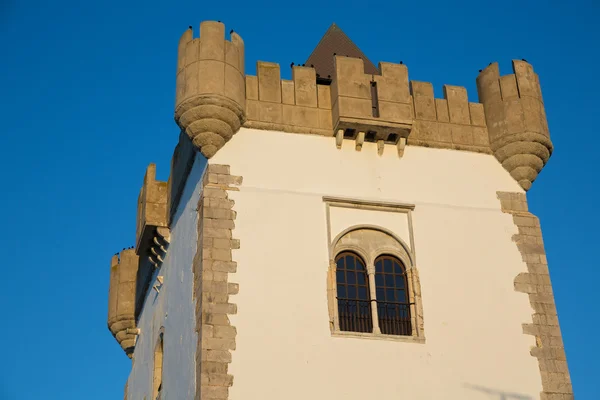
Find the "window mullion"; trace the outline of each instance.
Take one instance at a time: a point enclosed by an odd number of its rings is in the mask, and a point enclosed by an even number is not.
[[[368,269],[369,289],[370,293],[370,300],[372,314],[373,328],[373,333],[380,334],[381,332],[379,325],[379,322],[377,308],[376,290],[375,281],[375,274],[374,267]]]

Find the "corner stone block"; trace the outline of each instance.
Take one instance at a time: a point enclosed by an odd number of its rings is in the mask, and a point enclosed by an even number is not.
[[[260,101],[264,101],[276,103],[281,103],[281,89],[280,68],[279,64],[274,63],[262,62],[258,61],[257,64],[258,88]]]

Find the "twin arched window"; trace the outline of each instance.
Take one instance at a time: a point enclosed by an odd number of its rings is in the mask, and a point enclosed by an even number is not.
[[[398,258],[387,255],[381,255],[375,259],[374,276],[370,276],[363,260],[353,252],[344,251],[335,258],[336,266],[337,302],[340,331],[372,332],[375,321],[381,334],[396,335],[412,335],[411,308],[408,283],[405,266]]]

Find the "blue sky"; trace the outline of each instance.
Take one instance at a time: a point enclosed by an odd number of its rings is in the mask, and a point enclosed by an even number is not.
[[[409,66],[410,79],[433,82],[437,97],[442,97],[442,84],[466,85],[471,101],[478,100],[474,81],[479,70],[492,61],[499,61],[503,73],[510,73],[510,59],[526,58],[539,73],[555,152],[528,195],[531,209],[541,218],[553,284],[575,392],[578,399],[600,399],[600,351],[594,338],[600,329],[597,292],[600,267],[596,250],[600,220],[597,213],[599,136],[595,120],[600,85],[597,78],[600,5],[593,0],[551,1],[504,1],[486,5],[483,1],[376,2],[371,10],[364,1],[295,2],[117,1],[33,1],[0,0],[0,170],[4,171],[0,207],[5,213],[0,242],[3,246],[2,290],[3,320],[0,338],[4,348],[0,365],[0,400],[61,399],[119,399],[131,365],[106,328],[109,259],[117,250],[134,245],[136,199],[147,163],[157,162],[158,178],[166,180],[178,129],[173,121],[177,41],[189,24],[197,27],[201,20],[221,20],[242,35],[246,44],[246,72],[254,75],[256,59],[281,63],[283,78],[290,78],[290,62],[303,63],[329,25],[335,21],[373,61],[403,62]]]

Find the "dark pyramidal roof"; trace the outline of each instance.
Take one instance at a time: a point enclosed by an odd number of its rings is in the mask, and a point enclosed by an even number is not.
[[[341,56],[360,58],[364,61],[365,73],[370,74],[379,74],[378,69],[337,25],[334,22],[329,28],[309,57],[305,64],[308,66],[314,66],[317,74],[323,79],[329,76],[333,77],[334,73],[334,53]]]

